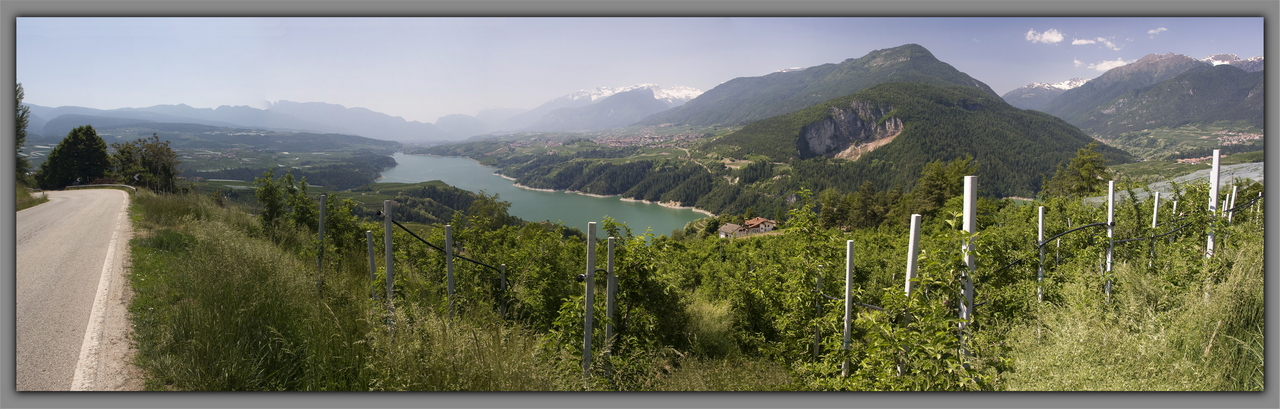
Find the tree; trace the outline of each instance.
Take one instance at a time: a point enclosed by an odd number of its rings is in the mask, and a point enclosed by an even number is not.
[[[72,184],[81,183],[88,184],[107,176],[110,166],[110,162],[105,143],[90,124],[74,129],[52,150],[36,176],[38,184],[44,189],[60,189]]]
[[[111,157],[112,172],[117,178],[125,183],[136,186],[143,186],[157,192],[171,193],[176,191],[178,170],[178,155],[169,146],[170,141],[160,141],[157,135],[153,133],[151,138],[140,139],[127,143],[116,143],[111,145],[115,152]]]
[[[1076,157],[1072,159],[1065,165],[1059,164],[1058,169],[1050,180],[1046,182],[1041,194],[1047,197],[1082,197],[1098,192],[1111,177],[1102,154],[1093,150],[1098,146],[1096,141],[1083,148],[1079,149]]]
[[[18,153],[16,161],[16,175],[19,180],[25,179],[25,175],[30,169],[30,164],[27,160],[21,153],[25,143],[26,131],[29,122],[30,108],[22,103],[24,96],[24,91],[21,84],[17,82],[16,87],[16,152]]]

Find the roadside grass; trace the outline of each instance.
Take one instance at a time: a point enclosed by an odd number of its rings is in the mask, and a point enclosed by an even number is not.
[[[16,200],[16,211],[18,211],[38,205],[49,201],[47,195],[43,192],[34,195],[30,188],[21,183],[17,183],[15,196]]]
[[[252,390],[546,390],[567,387],[535,352],[538,339],[514,324],[495,325],[486,317],[441,318],[436,311],[409,301],[398,303],[393,327],[389,327],[382,304],[369,299],[368,267],[355,254],[326,266],[325,287],[318,291],[314,261],[304,260],[294,249],[312,239],[304,229],[264,233],[254,217],[237,209],[221,208],[202,195],[158,195],[141,191],[134,202],[136,238],[132,242],[132,271],[130,278],[135,294],[129,310],[135,326],[134,341],[139,352],[136,364],[145,371],[147,390],[243,391]]]

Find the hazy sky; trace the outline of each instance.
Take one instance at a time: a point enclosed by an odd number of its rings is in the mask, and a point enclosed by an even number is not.
[[[60,18],[18,17],[16,28],[16,80],[24,85],[26,103],[47,106],[79,106],[104,109],[184,103],[201,109],[236,104],[264,108],[273,101],[322,102],[361,107],[415,121],[435,122],[438,117],[457,113],[472,115],[485,108],[532,108],[553,98],[584,89],[652,83],[665,87],[684,86],[707,90],[736,77],[764,75],[783,68],[812,66],[860,57],[873,50],[915,43],[928,48],[936,57],[992,87],[999,95],[1032,82],[1057,82],[1076,77],[1093,78],[1112,67],[1155,53],[1173,53],[1202,58],[1214,53],[1232,53],[1244,58],[1263,55],[1263,18],[1229,18],[537,18]]]

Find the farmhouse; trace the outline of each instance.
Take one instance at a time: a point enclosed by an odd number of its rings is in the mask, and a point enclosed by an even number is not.
[[[753,234],[771,231],[776,227],[776,222],[761,217],[757,217],[745,222],[744,229],[746,230],[746,234]]]
[[[742,226],[731,223],[724,224],[718,231],[719,238],[733,238],[772,231],[776,226],[776,222],[771,220],[760,217],[756,217],[745,222]]]
[[[718,230],[718,234],[720,238],[734,238],[740,235],[745,235],[744,229],[740,226],[736,224],[730,223],[726,223]]]

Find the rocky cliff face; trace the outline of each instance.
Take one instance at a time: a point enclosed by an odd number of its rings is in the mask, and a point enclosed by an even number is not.
[[[801,132],[800,149],[802,157],[824,156],[841,159],[857,160],[861,155],[890,142],[903,130],[903,122],[897,117],[884,118],[893,108],[889,106],[875,106],[854,100],[848,107],[832,107],[827,118],[804,127]]]

